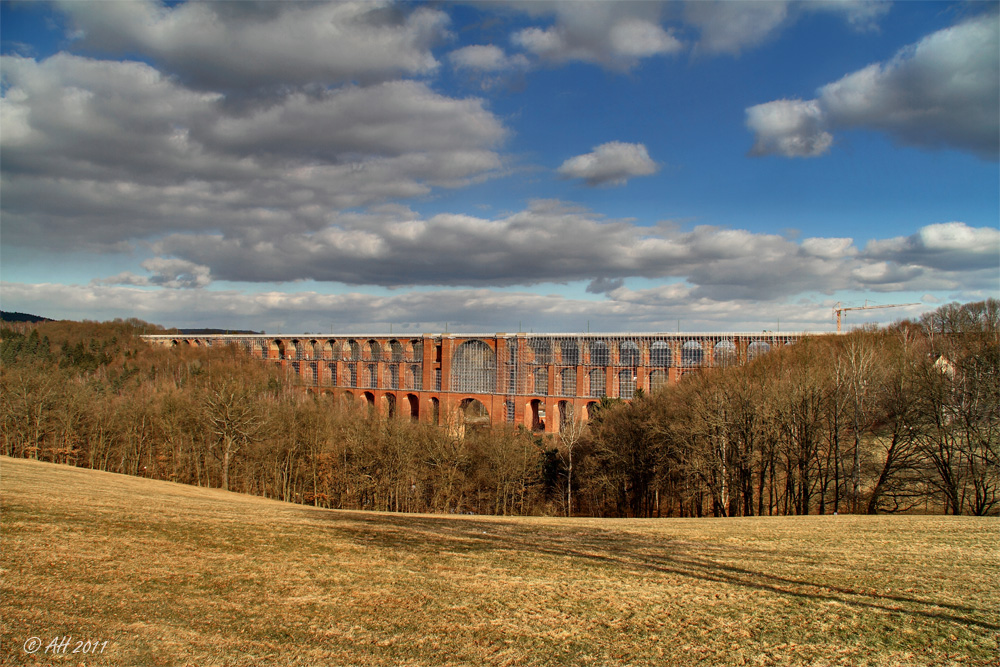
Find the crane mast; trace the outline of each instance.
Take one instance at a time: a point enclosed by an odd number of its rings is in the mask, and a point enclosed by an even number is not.
[[[878,309],[891,308],[919,305],[919,303],[893,304],[885,305],[870,305],[866,304],[862,306],[850,307],[844,307],[838,302],[834,308],[834,312],[836,319],[837,333],[842,333],[842,312],[857,310]]]

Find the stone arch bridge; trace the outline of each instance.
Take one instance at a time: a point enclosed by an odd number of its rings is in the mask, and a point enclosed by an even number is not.
[[[363,402],[380,413],[449,426],[458,431],[479,425],[516,424],[539,432],[556,433],[576,418],[586,422],[594,405],[604,396],[630,399],[638,388],[650,393],[665,384],[677,382],[686,374],[712,367],[742,364],[777,347],[792,344],[807,334],[765,332],[712,334],[424,334],[414,337],[383,335],[146,335],[147,342],[164,346],[237,346],[264,362],[278,365],[304,387],[351,402]]]

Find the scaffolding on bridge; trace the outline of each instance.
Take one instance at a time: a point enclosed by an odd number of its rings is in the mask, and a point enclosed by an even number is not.
[[[286,366],[306,386],[425,391],[425,377],[431,377],[431,390],[512,396],[612,397],[630,399],[638,388],[651,392],[694,371],[749,362],[776,347],[793,343],[805,334],[763,332],[758,333],[641,334],[428,334],[405,340],[384,336],[296,336],[226,335],[188,337],[164,335],[146,337],[165,344],[187,344],[205,346],[234,343],[252,355],[274,362],[289,362]],[[452,341],[447,385],[442,386],[442,359],[435,355],[425,359],[425,348],[434,349],[440,356],[443,338]]]

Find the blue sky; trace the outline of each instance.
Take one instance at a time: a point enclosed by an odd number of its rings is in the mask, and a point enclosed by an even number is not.
[[[276,331],[514,331],[675,331],[832,330],[832,306],[919,302],[906,308],[851,312],[848,324],[913,317],[947,303],[1000,295],[1000,64],[998,3],[772,2],[290,3],[161,3],[131,2],[0,3],[2,99],[0,122],[0,300],[4,309],[68,319],[134,317],[169,326],[205,326]]]

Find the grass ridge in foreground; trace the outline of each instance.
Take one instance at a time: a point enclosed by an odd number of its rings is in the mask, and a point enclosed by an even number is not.
[[[186,665],[997,665],[1000,626],[1000,520],[974,517],[846,516],[714,519],[619,520],[398,515],[316,509],[224,492],[31,461],[0,458],[3,614],[0,629],[0,664]],[[109,641],[101,655],[24,653],[27,639],[63,637]]]

